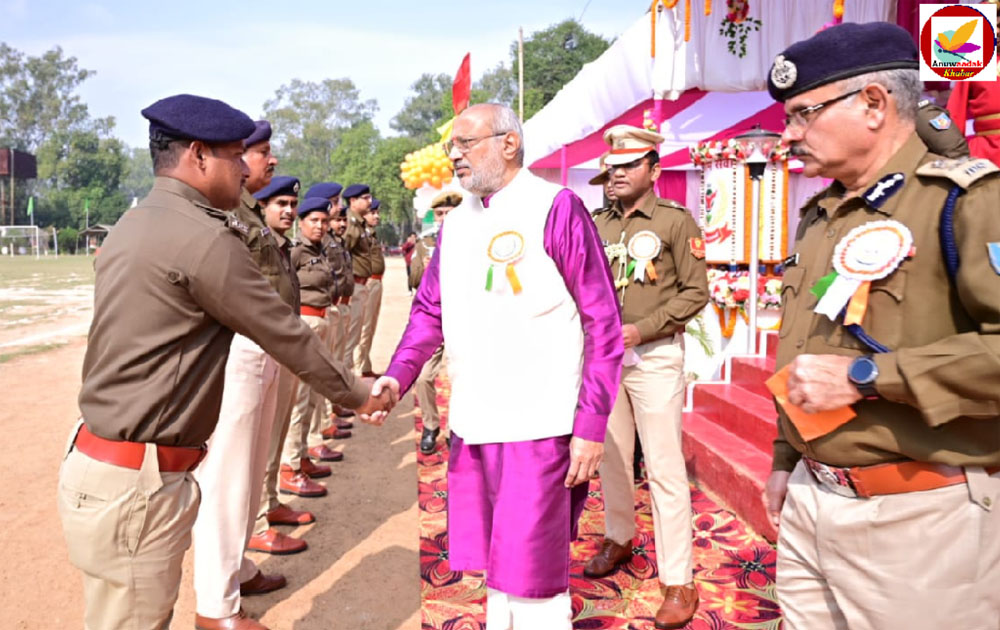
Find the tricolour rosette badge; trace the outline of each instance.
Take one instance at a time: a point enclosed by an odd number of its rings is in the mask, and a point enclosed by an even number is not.
[[[634,279],[639,282],[644,282],[647,274],[652,281],[658,279],[652,261],[659,255],[661,247],[661,240],[653,231],[645,230],[639,232],[632,236],[627,245],[628,253],[632,260],[629,265],[626,275],[630,276],[634,273]]]
[[[853,229],[835,246],[833,260],[834,271],[820,279],[810,291],[819,298],[814,311],[834,320],[846,306],[844,325],[861,324],[867,306],[870,282],[888,277],[912,251],[913,239],[910,230],[900,222],[889,220],[866,223]]]
[[[487,253],[490,260],[485,287],[488,292],[493,290],[494,266],[499,265],[505,265],[505,274],[514,294],[519,294],[523,289],[514,267],[517,261],[523,257],[525,244],[523,235],[515,231],[504,231],[494,236],[490,242]]]

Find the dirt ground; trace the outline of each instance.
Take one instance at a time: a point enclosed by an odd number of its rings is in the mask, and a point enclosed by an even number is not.
[[[383,428],[355,424],[354,436],[335,445],[346,454],[343,462],[333,464],[334,476],[323,480],[331,491],[327,497],[316,499],[291,498],[290,504],[316,512],[315,524],[284,531],[307,540],[310,548],[304,553],[283,557],[253,554],[263,571],[284,573],[290,585],[269,595],[244,599],[244,609],[273,629],[305,630],[324,629],[414,630],[420,627],[419,542],[416,459],[412,396],[406,397]],[[9,317],[0,323],[0,425],[4,433],[4,455],[0,460],[0,529],[6,532],[5,562],[0,567],[0,628],[41,629],[82,627],[83,607],[81,576],[69,563],[56,508],[57,475],[67,436],[78,415],[77,403],[86,329],[91,313],[88,294],[78,279],[62,287],[43,287],[30,296],[25,311],[44,311],[46,301],[57,301],[59,306],[40,319]],[[403,259],[388,259],[386,285],[373,354],[374,369],[384,369],[405,325],[409,308]],[[193,628],[194,601],[189,550],[172,629]],[[0,264],[0,307],[17,292],[32,291],[29,281],[11,279]]]

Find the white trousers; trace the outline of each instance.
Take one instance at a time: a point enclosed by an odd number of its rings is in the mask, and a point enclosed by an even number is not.
[[[276,413],[279,365],[250,339],[235,334],[226,365],[224,392],[217,427],[210,439],[206,456],[194,473],[204,497],[194,527],[194,585],[198,614],[212,618],[226,617],[238,613],[240,606],[240,582],[247,581],[257,573],[256,566],[243,556],[258,512],[272,426]]]
[[[486,630],[572,630],[572,610],[570,593],[567,591],[550,598],[538,599],[515,596],[487,587],[486,618]]]

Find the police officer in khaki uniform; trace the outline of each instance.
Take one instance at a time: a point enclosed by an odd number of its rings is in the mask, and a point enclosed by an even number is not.
[[[262,275],[243,239],[249,227],[220,209],[239,205],[241,180],[246,174],[243,140],[256,130],[251,118],[219,101],[186,94],[160,99],[142,112],[150,122],[150,145],[156,181],[149,195],[120,219],[96,262],[95,307],[83,368],[80,407],[83,420],[73,429],[60,473],[58,504],[70,559],[84,574],[86,628],[161,629],[169,625],[179,586],[182,562],[201,496],[192,473],[204,454],[204,445],[215,428],[223,395],[225,366],[234,332],[250,338],[268,353],[307,378],[323,394],[346,405],[371,410],[383,405],[370,398],[367,388],[334,359]],[[238,612],[226,627],[262,628]]]
[[[279,364],[249,338],[238,334],[233,338],[225,370],[225,386],[216,429],[209,441],[207,455],[194,474],[204,497],[194,528],[194,587],[197,603],[198,625],[211,628],[214,620],[230,618],[239,611],[241,594],[249,595],[269,592],[285,586],[285,577],[279,574],[264,575],[244,553],[250,532],[250,526],[257,513],[271,430],[275,421],[279,382]],[[240,203],[233,212],[234,219],[248,228],[243,238],[261,272],[286,303],[294,309],[298,309],[298,294],[294,276],[271,231],[263,222],[260,205],[251,194],[269,185],[277,162],[270,150],[271,127],[267,121],[257,121],[255,131],[244,142],[246,149],[244,156],[250,174],[245,182]],[[290,184],[297,189],[297,180]]]
[[[617,199],[611,207],[593,216],[602,239],[606,243],[623,310],[623,337],[626,349],[622,379],[614,409],[609,419],[601,475],[605,504],[606,535],[599,553],[586,564],[585,573],[593,577],[605,576],[632,556],[631,542],[634,532],[633,448],[636,429],[643,448],[652,498],[657,565],[664,600],[656,615],[656,628],[682,628],[692,617],[698,607],[698,594],[693,582],[690,492],[681,445],[681,421],[685,388],[683,335],[686,324],[708,303],[707,277],[701,230],[689,212],[677,202],[656,197],[654,186],[661,173],[656,146],[664,140],[658,133],[621,124],[606,131],[604,139],[612,148],[604,161]]]
[[[303,320],[328,347],[329,326],[325,311],[332,306],[331,288],[333,283],[332,271],[324,250],[322,239],[325,233],[331,204],[326,198],[305,198],[298,206],[300,240],[292,246],[291,261],[299,280],[301,300],[300,312]],[[300,381],[285,443],[280,473],[279,492],[306,497],[318,497],[327,495],[326,487],[311,480],[331,476],[330,466],[312,464],[307,451],[310,427],[315,409],[324,403],[321,394],[304,381]]]
[[[334,272],[338,309],[337,325],[338,331],[333,351],[335,356],[344,356],[350,319],[350,303],[354,288],[352,260],[344,237],[347,225],[347,211],[337,201],[333,207],[329,222],[330,228],[328,234],[327,255]],[[347,430],[353,428],[353,423],[345,419],[353,416],[353,412],[328,402],[326,411],[336,429]]]
[[[355,370],[359,372],[366,377],[377,377],[381,375],[373,372],[370,354],[380,312],[383,290],[382,278],[385,270],[385,263],[382,248],[376,233],[376,229],[380,222],[380,200],[372,198],[370,210],[364,217],[366,230],[369,242],[369,252],[371,264],[371,273],[366,283],[367,295],[359,341],[354,357]]]
[[[1000,178],[996,166],[985,160],[949,160],[929,152],[914,129],[920,90],[916,46],[906,31],[888,23],[844,23],[791,46],[776,58],[769,75],[769,93],[783,105],[788,119],[783,136],[803,162],[805,175],[832,178],[833,183],[803,206],[796,247],[784,274],[782,322],[773,390],[779,403],[779,431],[765,496],[778,530],[777,591],[788,630],[926,630],[942,628],[995,628],[1000,618],[1000,315]]]
[[[589,180],[589,185],[598,185],[602,187],[603,195],[603,201],[601,209],[608,209],[613,205],[617,198],[615,194],[613,184],[610,175],[610,171],[605,162],[608,155],[606,152],[599,160],[599,164],[600,172]]]
[[[369,293],[368,284],[372,275],[373,257],[372,249],[377,246],[369,235],[365,218],[371,209],[372,197],[369,187],[363,184],[352,184],[343,191],[343,198],[347,205],[347,216],[348,222],[345,239],[352,261],[352,270],[354,278],[354,289],[350,304],[351,315],[345,351],[347,355],[348,364],[354,366],[357,373],[362,371],[355,360],[361,340],[363,323],[365,319],[365,310],[368,303]]]
[[[419,446],[421,453],[428,455],[434,452],[437,438],[440,432],[440,415],[436,401],[435,381],[440,371],[443,360],[444,345],[441,344],[424,366],[414,385],[414,389],[421,412],[423,427]],[[462,203],[462,195],[456,191],[443,191],[431,200],[430,209],[434,218],[434,227],[428,229],[416,243],[410,271],[410,285],[415,288],[419,286],[437,243],[437,236],[447,213]]]
[[[301,525],[315,522],[315,516],[309,511],[296,510],[280,502],[278,494],[278,482],[280,462],[299,380],[290,370],[282,367],[278,377],[278,396],[276,416],[268,442],[268,458],[260,504],[252,535],[248,543],[248,548],[256,551],[281,555],[303,551],[307,546],[305,541],[288,536],[271,526],[280,525]],[[294,223],[299,202],[298,195],[299,181],[296,177],[276,176],[268,186],[253,194],[263,208],[264,220],[281,249],[283,264],[288,265],[290,276],[295,286],[295,311],[299,312],[299,289],[297,275],[291,266],[290,255],[291,242],[285,235]]]

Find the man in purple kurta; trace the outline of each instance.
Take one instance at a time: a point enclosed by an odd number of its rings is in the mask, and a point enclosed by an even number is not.
[[[538,178],[523,168],[522,131],[516,115],[508,108],[491,104],[470,107],[455,120],[449,152],[462,186],[472,194],[446,217],[432,259],[413,303],[409,323],[385,376],[374,384],[376,392],[387,386],[397,395],[411,387],[424,363],[444,340],[452,384],[449,418],[452,436],[449,466],[449,544],[452,570],[486,570],[488,630],[519,628],[572,629],[568,584],[569,550],[587,494],[587,483],[601,464],[606,423],[618,390],[623,352],[620,316],[603,247],[588,212],[575,194]]]

